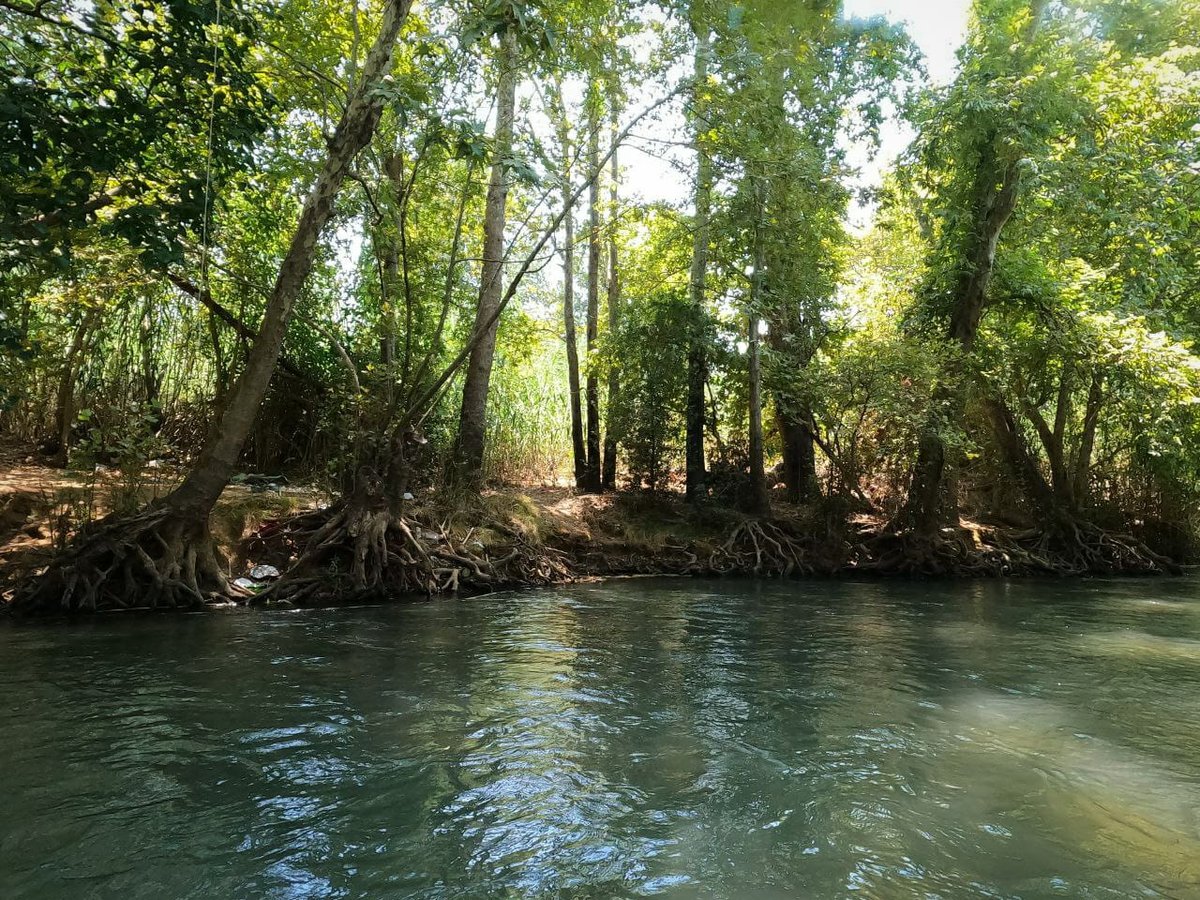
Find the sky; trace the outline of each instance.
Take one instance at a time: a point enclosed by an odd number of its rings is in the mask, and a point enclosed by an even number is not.
[[[878,16],[903,23],[923,54],[929,82],[943,85],[953,79],[956,63],[956,53],[965,36],[969,0],[844,0],[844,12],[847,17],[868,18]],[[686,166],[690,155],[681,147],[668,152],[656,141],[634,140],[637,150],[627,151],[623,159],[623,181],[633,193],[649,201],[664,201],[687,206],[688,186],[685,174],[672,165],[672,158]],[[864,187],[878,186],[883,173],[911,141],[913,134],[899,122],[890,121],[884,125],[881,135],[881,151],[870,160],[865,148],[849,147],[848,161],[862,172],[857,184]],[[679,123],[661,122],[639,129],[639,135],[659,137],[663,130],[679,132]],[[851,211],[851,224],[857,230],[868,226],[872,210],[866,207],[857,207]]]
[[[965,0],[844,0],[845,15],[863,18],[880,15],[892,20],[906,23],[911,37],[916,41],[926,58],[926,65],[931,80],[939,84],[946,83],[954,75],[955,54],[964,39],[969,1]]]
[[[844,8],[847,16],[864,18],[881,15],[890,20],[904,23],[910,36],[922,51],[929,84],[944,85],[954,78],[956,64],[956,53],[965,38],[969,0],[845,0]],[[849,162],[860,168],[862,173],[859,183],[864,186],[878,187],[882,174],[908,145],[914,136],[910,129],[895,120],[885,123],[881,133],[881,150],[874,159],[868,159],[866,153],[851,147]],[[859,206],[851,210],[850,217],[852,227],[861,230],[870,225],[871,208]]]

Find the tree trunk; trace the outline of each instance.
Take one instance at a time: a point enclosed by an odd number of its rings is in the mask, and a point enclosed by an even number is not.
[[[584,485],[585,490],[595,492],[601,490],[601,448],[599,394],[599,374],[594,363],[594,354],[598,337],[599,296],[602,262],[601,239],[600,180],[598,176],[591,182],[589,194],[589,220],[586,349],[588,361],[586,381],[587,457]],[[599,170],[600,95],[594,81],[589,87],[587,102],[588,110],[588,151],[589,169],[594,172]]]
[[[154,300],[148,300],[143,310],[139,327],[139,339],[144,400],[147,406],[147,412],[153,424],[153,429],[156,434],[163,425],[161,396],[162,379],[157,367],[154,352],[154,343],[156,330],[154,320]]]
[[[939,435],[928,426],[919,438],[918,453],[911,477],[905,506],[901,513],[901,518],[907,526],[919,533],[929,533],[937,530],[946,516],[946,496],[949,492],[944,481],[946,465],[946,447]]]
[[[750,495],[748,505],[749,511],[756,514],[765,514],[769,508],[769,495],[765,474],[764,441],[762,398],[762,388],[759,329],[761,321],[753,311],[748,317],[749,418]]]
[[[608,285],[607,296],[608,318],[608,336],[611,345],[616,339],[620,322],[620,279],[618,271],[618,248],[616,223],[619,198],[619,168],[616,147],[618,136],[618,112],[614,93],[610,100],[610,138],[613,148],[610,161],[610,179],[608,255]],[[620,370],[616,354],[610,351],[608,368],[607,407],[602,478],[602,487],[612,490],[616,488],[617,443],[614,425],[615,410],[620,388]]]
[[[75,420],[75,384],[80,370],[79,359],[98,316],[97,310],[93,309],[86,312],[74,331],[60,375],[56,399],[54,433],[50,443],[51,464],[60,467],[67,466],[72,439],[72,431]]]
[[[582,186],[573,190],[567,202],[535,243],[518,268],[501,298],[500,304],[491,320],[486,325],[495,321],[514,297],[524,278],[532,269],[542,253],[562,225],[569,209],[581,200],[584,193],[601,173],[598,169],[590,171]],[[425,385],[408,400],[401,418],[409,423],[417,422],[428,412],[450,380],[465,362],[476,345],[480,334],[477,328],[468,339],[465,345],[431,382]],[[666,103],[674,94],[669,94],[644,109],[629,122],[619,135],[618,143],[623,142],[644,119]],[[607,162],[607,154],[602,161]]]
[[[984,406],[991,423],[993,432],[1002,455],[1011,472],[1020,482],[1039,513],[1050,514],[1057,508],[1053,489],[1044,477],[1036,459],[1029,449],[1012,412],[1000,397],[985,397]]]
[[[1015,209],[1019,183],[1015,161],[1002,168],[998,182],[996,176],[996,136],[989,136],[986,140],[976,179],[976,228],[973,232],[977,239],[954,293],[954,307],[950,317],[948,336],[967,355],[973,349],[996,261],[996,249],[1003,229]],[[956,516],[958,504],[947,489],[947,467],[946,448],[932,423],[920,440],[906,507],[906,519],[917,532],[933,532],[943,521]],[[961,419],[966,400],[959,385],[954,387],[955,397],[941,397],[954,420]]]
[[[802,503],[815,499],[818,494],[818,482],[816,468],[816,447],[810,424],[811,415],[806,409],[788,410],[780,399],[776,398],[776,421],[781,440],[783,463],[783,477],[786,488],[785,498],[791,503]]]
[[[1077,509],[1074,491],[1074,481],[1070,472],[1066,449],[1066,429],[1071,409],[1072,387],[1072,369],[1069,363],[1064,362],[1059,385],[1055,419],[1052,433],[1053,439],[1050,457],[1052,477],[1052,485],[1060,503],[1073,510]]]
[[[1064,362],[1057,393],[1055,418],[1053,426],[1047,423],[1037,408],[1030,403],[1025,404],[1026,414],[1034,426],[1046,455],[1051,475],[1050,484],[1056,499],[1062,509],[1075,510],[1074,482],[1069,467],[1066,451],[1066,429],[1071,403],[1071,381],[1069,364]]]
[[[214,394],[212,406],[218,417],[223,407],[225,397],[229,387],[227,367],[219,333],[217,314],[209,309],[206,317],[208,328],[208,334],[214,358]]]
[[[762,302],[765,257],[763,240],[764,210],[763,185],[755,184],[757,207],[754,232],[753,270],[751,285],[748,321],[749,415],[750,496],[748,509],[757,515],[769,512],[769,495],[765,474],[765,463],[761,363],[760,309]]]
[[[788,403],[780,393],[774,397],[776,425],[780,436],[783,467],[783,478],[786,489],[785,498],[789,503],[803,503],[817,498],[820,493],[816,468],[816,438],[812,431],[812,413],[806,404]],[[774,351],[781,355],[788,351],[787,337],[794,339],[802,336],[809,349],[799,358],[791,354],[797,366],[808,366],[813,354],[812,347],[815,343],[811,327],[807,325],[802,314],[798,310],[777,312],[771,323],[769,339]]]
[[[958,343],[966,353],[971,353],[977,336],[988,289],[993,273],[998,243],[1004,228],[1015,209],[1019,188],[1019,166],[1015,160],[998,169],[996,139],[993,135],[987,142],[980,164],[981,170],[976,182],[976,234],[978,238],[955,292],[956,299],[949,328],[949,337]]]
[[[377,231],[379,246],[377,251],[381,314],[380,319],[379,353],[381,369],[385,374],[384,403],[389,409],[394,400],[397,328],[396,304],[399,293],[401,248],[399,239],[390,229],[396,222],[380,221]],[[382,167],[388,183],[393,205],[397,208],[402,201],[403,187],[403,157],[398,153],[392,153],[385,156]]]
[[[703,324],[706,317],[706,279],[710,236],[711,196],[714,178],[712,163],[706,151],[703,135],[708,126],[705,117],[705,95],[711,46],[708,27],[698,23],[693,3],[692,29],[696,37],[692,106],[694,146],[697,158],[694,196],[693,249],[689,285],[692,317],[688,358],[686,417],[686,498],[690,503],[706,498],[705,425],[705,391],[707,380],[707,357]]]
[[[972,232],[977,238],[956,289],[948,336],[967,355],[973,349],[994,267],[996,250],[1003,229],[1015,208],[1019,186],[1018,167],[1015,161],[1004,166],[997,177],[996,137],[987,137],[976,180],[976,227]],[[917,531],[927,533],[935,530],[947,519],[957,515],[957,498],[948,483],[946,449],[934,423],[930,422],[922,436],[904,513],[908,525]],[[953,396],[939,398],[954,420],[961,420],[965,407],[965,396],[961,386],[954,385]]]
[[[223,359],[214,321],[218,320],[231,328],[242,340],[245,346],[256,339],[256,332],[237,315],[215,300],[209,287],[201,287],[173,273],[167,273],[167,279],[184,293],[196,300],[210,312],[210,336],[213,342],[214,352],[219,360]],[[305,373],[286,357],[281,355],[277,363],[278,367],[300,379],[306,379]],[[225,372],[227,367],[221,364],[221,373]]]
[[[275,599],[300,600],[314,592],[357,595],[417,591],[441,593],[458,589],[460,576],[495,586],[495,571],[509,563],[489,560],[461,547],[456,551],[447,544],[438,550],[420,545],[409,526],[404,495],[408,473],[407,444],[421,443],[417,425],[440,397],[444,388],[467,360],[484,329],[500,316],[561,226],[599,171],[593,170],[580,188],[568,187],[562,207],[514,271],[492,319],[478,327],[439,375],[408,398],[390,419],[389,430],[378,428],[366,437],[360,464],[343,500],[327,509],[303,518],[314,527],[299,528],[304,551],[285,577],[270,590]],[[623,139],[636,124],[664,100],[637,117],[619,137]],[[427,356],[414,379],[419,382],[426,368]],[[448,309],[451,297],[447,293],[443,312]],[[538,571],[544,572],[544,560],[537,561]],[[388,464],[380,467],[377,460],[386,457]],[[452,248],[450,270],[457,252]],[[462,565],[475,573],[468,577]],[[521,578],[531,577],[527,567]]]
[[[564,272],[563,311],[567,363],[572,444],[573,468],[576,489],[584,489],[586,473],[586,451],[584,439],[580,373],[577,343],[577,331],[575,317],[575,259],[574,246],[575,238],[572,195],[573,194],[571,161],[572,151],[569,128],[560,86],[556,84],[554,97],[558,121],[558,133],[563,156],[563,184],[562,193],[564,208],[564,237],[563,268]]]
[[[374,90],[390,70],[394,44],[411,5],[411,0],[390,0],[384,7],[380,33],[368,56],[359,82],[354,88],[341,119],[329,143],[328,154],[315,183],[304,204],[296,230],[283,261],[246,366],[233,389],[213,437],[180,487],[167,499],[172,506],[205,518],[230,478],[265,395],[281,352],[292,310],[312,267],[320,234],[333,212],[334,202],[357,154],[370,142],[378,123],[382,102]]]
[[[510,22],[501,38],[497,61],[498,71],[497,123],[493,151],[494,155],[486,201],[483,259],[480,293],[473,334],[479,334],[466,367],[456,455],[457,476],[464,485],[477,489],[482,479],[486,433],[487,400],[494,361],[499,318],[496,314],[504,293],[504,270],[506,207],[508,188],[508,159],[511,153],[515,115],[515,100],[517,79],[515,26]]]
[[[1002,137],[993,130],[983,136],[974,178],[971,239],[955,289],[947,337],[967,355],[973,350],[994,268],[997,247],[1004,228],[1015,209],[1020,187],[1020,158],[1002,159],[1000,151]],[[929,421],[921,438],[906,503],[901,515],[902,521],[915,531],[926,533],[934,532],[945,520],[957,517],[957,479],[950,475],[945,445],[934,421]],[[946,409],[954,421],[961,421],[967,400],[961,386],[953,385],[953,396],[943,392],[933,405]],[[1027,45],[1035,36],[1047,0],[1030,0],[1031,16],[1024,35]]]
[[[1088,505],[1090,492],[1090,478],[1092,459],[1100,411],[1103,403],[1103,372],[1098,365],[1093,371],[1086,403],[1084,418],[1074,469],[1074,495],[1076,504],[1082,509]]]

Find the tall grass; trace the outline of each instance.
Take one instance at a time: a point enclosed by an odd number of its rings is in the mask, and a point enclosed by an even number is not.
[[[499,354],[493,376],[488,412],[488,431],[485,470],[488,478],[500,481],[551,484],[556,483],[569,472],[572,466],[571,457],[569,399],[564,358],[558,337],[546,335],[527,356]]]

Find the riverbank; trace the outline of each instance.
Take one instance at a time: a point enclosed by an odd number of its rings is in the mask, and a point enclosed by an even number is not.
[[[1121,575],[1164,575],[1179,572],[1178,563],[1147,548],[1135,538],[1077,524],[1069,536],[1001,522],[961,519],[957,528],[944,528],[940,534],[921,538],[889,533],[885,518],[818,505],[801,507],[776,502],[769,517],[754,517],[720,505],[690,506],[674,495],[626,493],[579,495],[569,489],[496,490],[477,500],[450,504],[436,497],[417,503],[405,514],[430,557],[451,563],[464,556],[495,568],[481,581],[473,567],[458,570],[456,587],[463,591],[528,586],[587,578],[634,575],[788,577],[819,576],[981,577]],[[293,562],[303,549],[286,538],[302,515],[267,524],[245,547],[245,556],[263,555],[282,569]]]
[[[1177,573],[1179,562],[1154,552],[1136,538],[1073,523],[1070,535],[1000,522],[961,520],[958,526],[924,538],[889,533],[883,517],[851,513],[825,505],[802,507],[775,503],[770,517],[756,518],[721,505],[690,506],[674,495],[627,492],[582,496],[567,488],[527,487],[491,490],[473,499],[430,493],[411,499],[400,517],[381,525],[379,571],[366,586],[354,567],[364,549],[353,525],[344,529],[350,537],[314,556],[313,537],[349,512],[317,487],[268,482],[230,485],[214,513],[212,529],[229,563],[234,604],[312,605],[446,593],[469,594],[611,576],[648,575],[789,577],[812,576],[1002,577],[1011,576],[1157,575]],[[171,472],[142,473],[137,484],[116,471],[69,472],[47,468],[29,458],[5,460],[0,472],[0,564],[6,601],[20,583],[51,563],[55,551],[77,530],[122,503],[150,501],[170,487]]]

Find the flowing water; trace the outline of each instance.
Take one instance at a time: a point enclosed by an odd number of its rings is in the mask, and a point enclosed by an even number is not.
[[[619,897],[1200,897],[1200,584],[1186,581],[1027,582],[968,584],[628,580],[523,594],[385,608],[114,619],[71,626],[11,625],[0,632],[0,898]]]

